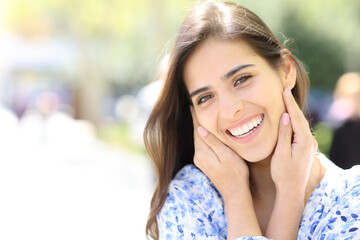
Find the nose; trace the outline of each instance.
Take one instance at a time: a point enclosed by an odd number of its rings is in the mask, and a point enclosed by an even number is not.
[[[219,107],[220,115],[222,118],[231,119],[235,118],[237,116],[242,113],[242,111],[244,108],[243,100],[241,98],[230,93],[225,93],[220,95],[219,98]]]

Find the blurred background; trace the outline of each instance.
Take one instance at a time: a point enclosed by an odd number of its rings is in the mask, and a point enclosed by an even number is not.
[[[177,30],[194,1],[180,0],[0,0],[0,219],[0,239],[145,239],[144,230],[151,196],[155,179],[150,161],[146,155],[142,140],[142,130],[160,89],[162,70]],[[360,72],[360,0],[304,0],[298,1],[276,0],[243,0],[238,2],[256,12],[281,40],[291,39],[288,48],[305,63],[311,79],[309,103],[313,129],[321,151],[329,155],[334,131],[353,114],[354,110],[349,104],[335,103],[333,94],[338,79],[346,72]],[[356,83],[346,87],[354,92]]]

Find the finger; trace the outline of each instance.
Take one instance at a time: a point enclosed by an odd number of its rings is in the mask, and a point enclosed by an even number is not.
[[[291,147],[292,129],[290,121],[290,118],[288,113],[284,113],[281,118],[280,122],[279,129],[278,139],[274,154],[275,155],[281,158],[282,157],[290,158],[291,156]]]
[[[296,102],[289,88],[288,87],[284,89],[283,96],[283,97],[287,112],[288,112],[291,120],[292,128],[295,134],[299,134],[306,133],[306,134],[310,133],[309,125],[303,113]]]
[[[202,149],[210,149],[206,144],[201,138],[199,135],[197,128],[199,127],[199,124],[197,119],[196,114],[193,110],[192,106],[191,108],[191,113],[193,121],[194,129],[194,143],[195,151],[199,151],[200,147]]]
[[[218,167],[219,161],[216,155],[213,151],[203,140],[199,134],[198,130],[196,129],[199,127],[199,123],[197,119],[196,114],[192,106],[190,106],[190,109],[193,121],[194,129],[194,145],[195,149],[194,158],[194,164],[206,174],[209,172],[209,169],[213,169]]]
[[[221,159],[228,159],[230,160],[234,158],[235,154],[232,150],[228,147],[215,136],[209,132],[204,128],[200,126],[197,129],[197,130],[202,139],[212,150],[217,156],[219,160],[219,162],[222,162]]]
[[[193,108],[192,107],[191,115],[192,113],[194,128],[194,135],[195,153],[200,153],[200,151],[203,153],[207,151],[212,151],[216,156],[216,158],[212,157],[209,161],[212,161],[215,166],[217,166],[217,164],[221,163],[221,159],[234,159],[235,155],[235,153],[215,136],[207,131],[204,127],[200,126],[200,124],[197,119],[196,114]]]
[[[201,138],[199,135],[197,128],[199,127],[199,123],[197,119],[196,114],[192,106],[190,106],[190,109],[193,121],[194,131],[194,140],[195,150],[200,147],[205,148],[205,144],[208,149],[208,147],[205,143]]]
[[[194,133],[195,150],[194,157],[194,163],[203,173],[209,177],[211,177],[213,172],[216,172],[219,168],[221,163],[218,157],[215,153],[203,140],[199,134],[198,130],[196,129]]]

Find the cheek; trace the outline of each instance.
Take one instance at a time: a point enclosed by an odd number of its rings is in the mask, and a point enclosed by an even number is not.
[[[208,131],[214,135],[218,137],[219,137],[217,133],[217,119],[215,116],[214,111],[208,111],[202,110],[196,112],[197,118],[199,122],[199,124],[203,127]]]
[[[266,91],[266,93],[264,95],[266,99],[264,99],[264,102],[266,102],[269,109],[270,109],[274,112],[281,112],[281,113],[285,111],[285,104],[283,100],[282,93],[282,87],[281,89],[279,85],[279,88],[277,88],[272,91]]]
[[[283,100],[282,95],[280,92],[278,95],[274,96],[274,100],[272,105],[273,105],[274,110],[281,112],[284,112],[285,110],[285,105]]]
[[[271,134],[274,134],[273,138],[277,138],[278,130],[279,125],[282,114],[286,111],[285,106],[283,101],[282,96],[274,96],[273,101],[269,102],[269,104],[267,110],[269,123],[271,127],[271,130],[268,132],[271,132]]]
[[[211,132],[213,132],[213,129],[214,123],[212,123],[213,119],[204,111],[197,111],[196,114],[198,120],[200,125],[206,129],[207,130]]]

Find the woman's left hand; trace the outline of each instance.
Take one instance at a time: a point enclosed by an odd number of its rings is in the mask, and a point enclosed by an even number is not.
[[[278,140],[271,162],[271,175],[276,187],[276,196],[273,211],[266,230],[266,237],[274,239],[296,239],[300,221],[304,207],[305,192],[314,158],[316,153],[318,144],[312,135],[307,120],[298,106],[288,87],[283,93],[283,97],[287,112],[282,115],[280,122]]]
[[[282,115],[280,123],[278,141],[271,162],[271,175],[276,187],[277,191],[284,189],[284,191],[295,191],[298,193],[305,193],[305,189],[309,178],[310,171],[317,149],[318,145],[310,130],[308,122],[300,109],[291,93],[290,89],[287,87],[283,93],[283,97],[287,112]]]

